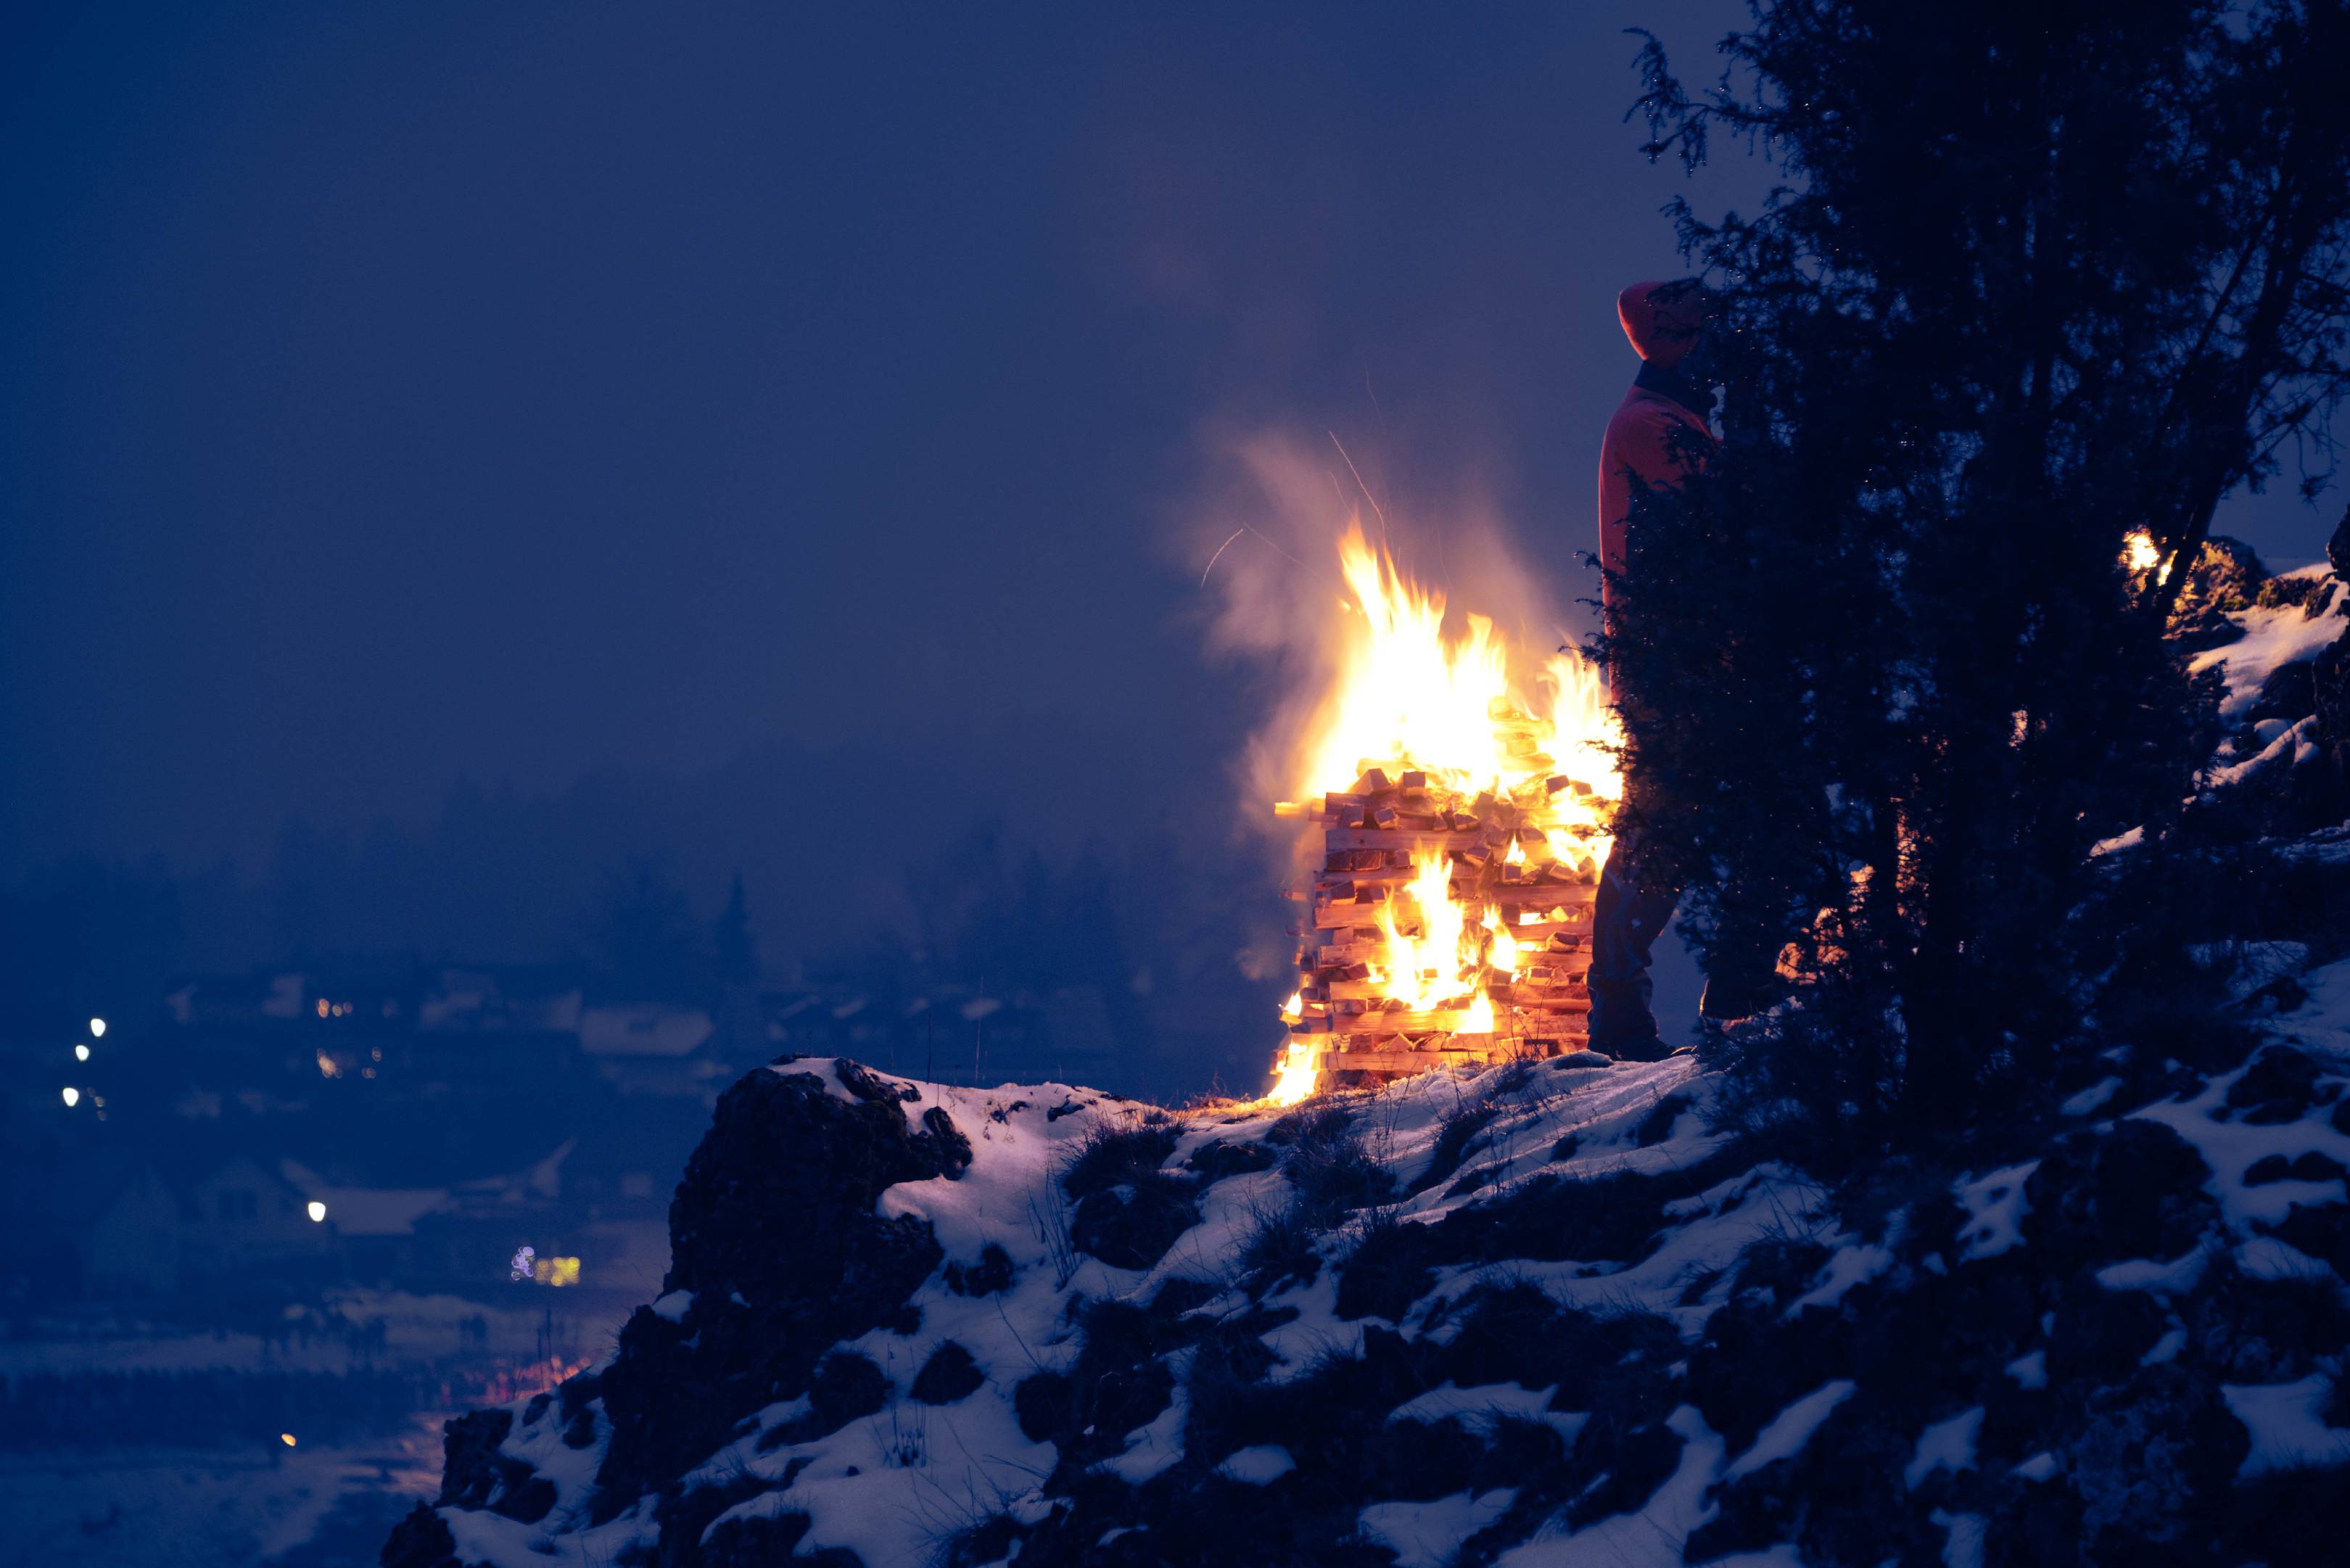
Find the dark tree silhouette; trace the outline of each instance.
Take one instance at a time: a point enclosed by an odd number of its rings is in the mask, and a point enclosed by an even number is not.
[[[743,984],[755,981],[762,972],[755,936],[750,927],[743,877],[738,871],[732,878],[728,900],[714,926],[713,940],[717,976],[723,984]]]
[[[1651,836],[1678,848],[1700,888],[1693,925],[1715,947],[1760,925],[1791,944],[1783,967],[1813,983],[1785,1022],[1746,1033],[1757,1096],[1845,1122],[1955,1122],[1983,1112],[2079,1035],[2111,936],[2074,922],[2099,838],[2177,811],[2194,764],[2193,701],[2147,607],[2177,589],[2124,564],[2133,530],[2188,559],[2221,493],[2264,472],[2284,440],[2315,436],[2342,389],[2342,283],[2350,172],[2343,95],[2314,62],[2345,58],[2345,0],[2230,6],[2190,0],[1919,9],[1830,0],[1754,5],[1752,26],[1725,39],[1721,85],[1692,97],[1651,38],[1641,52],[1652,152],[1701,161],[1715,130],[1746,139],[1787,177],[1757,216],[1676,214],[1684,245],[1716,291],[1715,362],[1727,447],[1700,483],[1638,502],[1619,626],[1609,638]]]

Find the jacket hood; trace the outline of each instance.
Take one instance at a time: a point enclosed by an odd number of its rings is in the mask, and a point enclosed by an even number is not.
[[[1704,331],[1704,292],[1697,278],[1640,283],[1623,289],[1618,297],[1618,316],[1627,337],[1645,362],[1660,369],[1673,368],[1697,345]]]

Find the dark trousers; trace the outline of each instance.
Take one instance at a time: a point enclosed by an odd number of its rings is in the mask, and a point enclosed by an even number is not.
[[[1591,1049],[1627,1059],[1654,1059],[1668,1054],[1652,1014],[1653,983],[1649,976],[1653,945],[1671,919],[1679,902],[1680,887],[1655,877],[1643,863],[1638,834],[1617,837],[1602,873],[1595,904],[1591,957],[1586,981],[1590,1002],[1588,1022]]]
[[[1652,1011],[1653,983],[1649,975],[1654,943],[1671,920],[1683,888],[1646,847],[1637,828],[1617,839],[1602,874],[1595,903],[1591,958],[1586,981],[1591,1007],[1588,1022],[1591,1049],[1626,1059],[1655,1059],[1668,1054],[1671,1046],[1660,1037]],[[1742,895],[1751,891],[1733,879],[1715,900],[1719,925],[1706,965],[1706,984],[1699,1004],[1701,1016],[1721,1022],[1743,1018],[1770,1005],[1780,992],[1773,967],[1782,937],[1763,901]]]

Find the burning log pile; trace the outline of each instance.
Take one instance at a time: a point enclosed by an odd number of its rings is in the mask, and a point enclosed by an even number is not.
[[[1335,702],[1315,771],[1328,777],[1333,747],[1349,740],[1377,742],[1378,751],[1355,762],[1350,784],[1312,800],[1277,804],[1275,813],[1320,829],[1310,883],[1289,891],[1308,911],[1296,927],[1301,984],[1282,1012],[1288,1030],[1274,1098],[1293,1101],[1320,1087],[1380,1082],[1450,1062],[1560,1054],[1586,1042],[1593,909],[1617,781],[1607,715],[1591,672],[1570,655],[1546,660],[1551,711],[1542,714],[1510,688],[1507,652],[1481,618],[1470,617],[1465,638],[1443,638],[1443,600],[1415,589],[1353,535],[1341,546],[1354,600],[1369,628]]]

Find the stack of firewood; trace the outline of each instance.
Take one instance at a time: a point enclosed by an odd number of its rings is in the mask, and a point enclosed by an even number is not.
[[[1290,1030],[1285,1064],[1319,1068],[1324,1087],[1380,1082],[1450,1062],[1554,1054],[1581,1047],[1587,1037],[1587,971],[1596,883],[1591,784],[1554,771],[1525,713],[1498,701],[1491,714],[1521,783],[1509,789],[1478,788],[1391,760],[1364,762],[1353,788],[1310,802],[1279,804],[1276,814],[1320,826],[1322,871],[1289,896],[1307,903],[1310,916],[1298,926],[1301,987],[1283,1016]],[[1421,911],[1409,891],[1421,860],[1438,853],[1448,860],[1451,898],[1462,907],[1466,932],[1458,992],[1420,1011],[1396,998],[1387,970],[1390,947],[1380,917],[1392,911],[1400,936],[1422,935]],[[1488,927],[1506,929],[1511,943],[1499,942]]]

